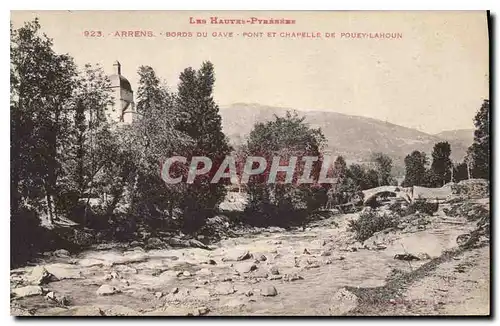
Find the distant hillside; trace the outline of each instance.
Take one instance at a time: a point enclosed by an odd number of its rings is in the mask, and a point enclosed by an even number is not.
[[[435,135],[436,136],[443,139],[453,142],[457,141],[469,147],[472,143],[474,138],[474,129],[457,129],[459,130],[454,130],[444,131]]]
[[[383,152],[391,156],[399,166],[398,171],[399,172],[405,156],[415,150],[423,151],[430,154],[435,143],[445,140],[449,141],[452,147],[452,160],[459,161],[463,159],[468,145],[464,144],[462,138],[454,139],[452,134],[449,138],[444,138],[437,135],[431,135],[417,130],[370,118],[342,114],[333,112],[313,111],[303,111],[297,110],[298,114],[306,117],[306,121],[313,127],[321,128],[328,142],[326,149],[334,155],[342,155],[350,162],[362,162],[367,160],[373,152]],[[224,131],[234,145],[243,144],[255,123],[269,121],[276,115],[282,116],[290,109],[251,104],[238,103],[220,109]]]

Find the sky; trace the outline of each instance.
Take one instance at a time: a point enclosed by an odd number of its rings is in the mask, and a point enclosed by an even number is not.
[[[456,12],[352,12],[348,11],[336,12],[242,12],[88,11],[53,11],[25,12],[13,11],[10,16],[14,27],[20,27],[24,21],[38,17],[45,33],[52,38],[56,52],[71,54],[79,66],[89,63],[100,63],[111,74],[114,60],[120,61],[123,75],[130,81],[133,89],[137,89],[137,68],[142,65],[148,65],[175,90],[179,74],[186,67],[198,68],[204,60],[214,63],[216,75],[214,97],[221,107],[235,103],[253,103],[306,110],[330,111],[373,118],[435,134],[445,130],[473,128],[473,118],[484,98],[488,98],[489,68],[488,37],[486,11]],[[283,25],[255,24],[234,25],[190,24],[190,17],[209,20],[214,16],[231,19],[271,18],[295,20],[295,24]],[[274,32],[292,32],[321,33],[321,38],[246,37],[242,33]],[[357,38],[341,37],[342,33],[381,33],[400,33],[399,39]],[[116,37],[115,31],[152,31],[155,37]],[[205,38],[187,37],[166,37],[165,32],[206,32],[209,36]],[[103,37],[85,37],[84,31],[103,31]],[[213,32],[227,33],[220,37],[212,37]],[[335,38],[324,36],[335,33]]]

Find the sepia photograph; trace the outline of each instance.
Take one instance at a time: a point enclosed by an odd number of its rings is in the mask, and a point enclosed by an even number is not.
[[[491,188],[490,45],[492,17],[486,11],[27,11],[10,11],[10,314],[17,317],[64,316],[138,317],[298,316],[351,317],[374,316],[491,316],[490,192]]]

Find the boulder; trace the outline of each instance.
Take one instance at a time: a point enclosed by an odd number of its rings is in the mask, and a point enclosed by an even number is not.
[[[279,275],[279,270],[276,266],[272,266],[269,270],[272,275]]]
[[[223,259],[221,260],[225,262],[232,261],[241,261],[252,258],[252,256],[250,252],[246,250],[241,250],[233,249],[235,250],[230,250]]]
[[[205,307],[198,307],[193,310],[193,316],[200,316],[208,314],[209,310],[210,312],[209,308]]]
[[[62,258],[66,258],[70,256],[70,254],[68,250],[64,249],[60,249],[53,252],[53,254],[54,256]]]
[[[38,266],[34,267],[31,273],[27,278],[28,283],[34,285],[41,285],[46,284],[52,281],[57,281],[58,279],[53,275],[46,270],[44,266]]]
[[[257,270],[253,272],[250,275],[250,277],[255,278],[266,278],[268,277],[268,273],[266,271],[262,270]]]
[[[43,295],[43,291],[42,287],[34,285],[29,285],[31,286],[27,286],[13,289],[12,293],[16,298],[31,297],[29,296]]]
[[[234,268],[239,274],[249,273],[257,269],[257,266],[252,262],[247,262],[245,263],[241,263],[234,266]]]
[[[263,287],[261,290],[261,295],[264,296],[274,296],[278,295],[278,293],[275,287],[271,285],[270,285]]]
[[[104,261],[97,259],[89,258],[85,258],[78,261],[78,265],[85,267],[102,266],[100,267],[104,266]]]
[[[55,263],[53,264],[49,264],[44,266],[46,270],[56,278],[59,280],[70,279],[82,279],[84,278],[81,271],[75,265],[69,264],[59,263]]]
[[[69,301],[67,297],[62,295],[56,295],[56,293],[52,291],[48,293],[47,294],[45,297],[47,300],[63,306],[65,306],[69,305]]]
[[[284,281],[293,282],[291,281],[303,280],[303,277],[297,274],[298,273],[295,273],[291,274],[285,274],[283,278]]]
[[[140,242],[135,240],[133,241],[129,244],[129,247],[133,249],[137,248],[141,248],[143,244]]]
[[[219,295],[227,295],[235,293],[236,291],[233,285],[228,283],[220,283],[222,284],[218,284],[216,288],[214,290],[214,294]]]
[[[408,253],[403,253],[405,254],[396,254],[394,257],[394,259],[407,261],[420,260],[420,258],[412,254]]]
[[[96,291],[97,294],[103,296],[116,294],[122,292],[117,288],[115,287],[110,285],[104,284]]]
[[[203,243],[199,241],[194,239],[190,239],[189,241],[188,239],[188,246],[207,250],[211,249],[208,246]]]

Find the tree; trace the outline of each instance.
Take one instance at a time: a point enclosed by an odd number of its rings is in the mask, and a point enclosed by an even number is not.
[[[381,153],[374,153],[370,159],[375,163],[376,171],[378,175],[378,186],[385,186],[390,184],[390,179],[392,167],[392,159],[388,155]]]
[[[300,217],[297,213],[301,210],[318,208],[322,204],[321,200],[325,201],[326,187],[317,184],[322,161],[320,150],[324,146],[325,139],[320,129],[314,129],[304,122],[305,118],[299,116],[295,113],[287,112],[286,116],[282,117],[276,116],[274,120],[266,123],[259,123],[255,125],[249,136],[246,156],[255,156],[264,157],[267,163],[267,167],[263,173],[250,177],[247,186],[250,200],[248,211],[251,215],[252,222],[264,224],[274,223],[286,225],[293,223],[294,218]],[[280,165],[289,165],[291,157],[297,157],[296,163],[291,183],[283,182],[286,177],[284,173],[278,173],[276,177],[277,182],[271,184],[267,183],[273,157],[280,157]],[[299,183],[306,167],[303,158],[307,156],[319,157],[312,163],[310,174],[313,183]]]
[[[366,189],[374,188],[378,186],[379,182],[379,179],[377,171],[373,169],[368,169],[366,173]]]
[[[467,163],[463,162],[455,165],[454,164],[453,171],[453,182],[459,182],[463,180],[467,180],[468,178]]]
[[[109,168],[111,164],[120,164],[121,160],[116,157],[119,151],[117,147],[117,137],[111,130],[111,125],[107,118],[106,111],[112,102],[109,80],[101,67],[87,64],[78,76],[77,85],[72,95],[72,101],[71,108],[73,112],[72,124],[64,161],[62,178],[59,189],[58,209],[74,218],[81,218],[80,222],[87,226],[87,216],[91,198],[102,198],[101,203],[105,192],[103,184],[103,177],[106,173],[110,173]]]
[[[405,157],[405,178],[403,182],[403,187],[419,186],[423,186],[425,182],[427,159],[425,152],[414,151]]]
[[[437,187],[443,186],[447,182],[451,181],[451,173],[452,163],[450,159],[451,149],[449,142],[440,142],[434,145],[432,155],[432,159],[431,169],[434,181],[429,183]]]
[[[474,139],[473,143],[469,149],[471,155],[472,175],[475,178],[484,178],[489,179],[490,175],[489,169],[490,151],[490,130],[489,117],[490,105],[489,100],[485,99],[481,107],[474,118],[474,124],[476,128],[474,132]]]
[[[204,156],[210,158],[213,164],[209,174],[197,176],[193,184],[188,184],[189,190],[183,198],[181,205],[185,213],[184,226],[188,229],[196,229],[202,225],[206,216],[212,212],[223,199],[226,193],[225,183],[210,183],[213,176],[226,157],[232,150],[222,130],[221,118],[219,114],[219,108],[212,97],[215,80],[215,76],[213,64],[209,62],[204,62],[198,71],[188,68],[181,72],[176,103],[182,116],[176,129],[188,135],[195,143],[191,151],[185,153],[189,161],[191,156]],[[227,184],[230,180],[225,180]]]
[[[62,170],[61,162],[70,132],[70,123],[72,114],[71,105],[71,97],[76,85],[76,67],[69,56],[56,54],[52,48],[52,41],[44,35],[40,35],[40,24],[36,19],[15,30],[11,30],[11,133],[11,186],[12,200],[11,205],[14,216],[18,211],[22,202],[27,203],[32,207],[46,212],[50,222],[54,218],[54,201],[57,194],[57,182]]]
[[[166,86],[162,85],[153,68],[148,66],[141,66],[138,71],[139,77],[139,83],[137,101],[137,110],[139,117],[132,127],[131,141],[135,143],[134,152],[137,168],[137,172],[132,190],[132,202],[135,215],[143,217],[156,218],[160,217],[164,220],[167,216],[173,218],[173,209],[179,207],[182,199],[186,194],[186,185],[182,183],[176,184],[166,184],[160,177],[159,163],[167,158],[176,155],[182,155],[189,151],[194,142],[188,135],[176,129],[180,118],[180,113],[176,105],[175,96],[169,92]]]

